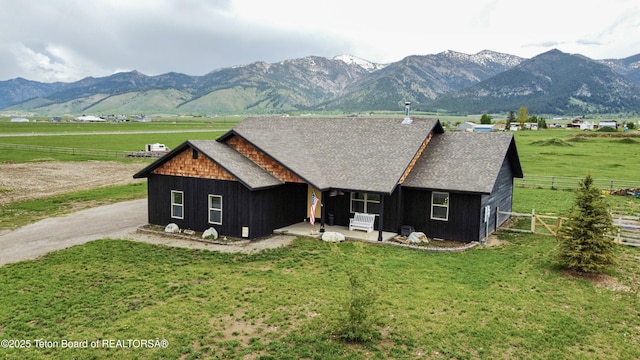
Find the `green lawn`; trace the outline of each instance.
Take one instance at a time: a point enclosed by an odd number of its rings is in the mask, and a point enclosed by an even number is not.
[[[328,244],[300,237],[289,247],[252,254],[227,254],[150,245],[115,239],[105,239],[48,254],[41,259],[0,266],[0,358],[13,359],[125,359],[148,358],[183,359],[213,358],[224,359],[368,359],[372,358],[425,359],[640,359],[640,248],[618,247],[619,265],[596,281],[570,276],[560,269],[555,258],[556,240],[552,237],[502,232],[500,246],[474,249],[460,253],[435,253],[368,244],[360,254],[353,243]],[[640,179],[640,168],[629,165],[639,155],[637,144],[604,139],[572,141],[574,132],[563,130],[515,133],[525,174],[583,176],[590,171],[595,178]],[[348,344],[338,339],[335,332],[345,313],[343,306],[348,295],[348,280],[332,248],[338,246],[346,256],[346,262],[356,261],[376,269],[369,282],[378,286],[380,297],[376,324],[382,338],[368,344]],[[0,222],[29,221],[67,211],[71,204],[109,202],[145,196],[145,186],[133,184],[8,205],[0,209]],[[162,142],[172,147],[186,139],[215,138],[218,130],[208,133],[142,134],[114,135],[26,137],[22,141],[68,144],[71,139],[80,146],[125,148],[130,144]],[[518,188],[514,189],[514,211],[562,215],[574,204],[572,191]],[[611,205],[639,211],[640,200],[610,196]],[[67,340],[84,347],[84,340],[98,348],[61,348]],[[538,142],[558,138],[575,145],[547,145]],[[141,342],[167,347],[140,348]],[[12,160],[11,155],[0,155],[0,161]],[[9,348],[16,343],[30,348]]]
[[[496,247],[472,250],[462,253],[431,253],[386,246],[367,245],[359,260],[380,270],[369,280],[382,288],[377,325],[382,335],[381,340],[361,345],[346,344],[336,338],[334,330],[343,313],[341,307],[348,291],[347,279],[330,248],[337,246],[349,257],[355,255],[353,243],[333,245],[299,237],[291,247],[246,255],[189,250],[107,239],[52,253],[41,259],[6,265],[0,268],[0,282],[3,286],[0,302],[0,339],[31,339],[30,349],[0,349],[0,354],[6,359],[43,358],[164,358],[168,359],[227,358],[252,358],[256,359],[341,358],[348,359],[391,358],[474,359],[478,358],[635,359],[640,358],[639,252],[635,249],[619,248],[621,263],[601,286],[565,275],[554,260],[554,238],[505,233],[502,238],[510,243]],[[62,340],[75,341],[160,339],[169,342],[167,348],[60,349]],[[58,348],[35,348],[34,340],[58,342]]]

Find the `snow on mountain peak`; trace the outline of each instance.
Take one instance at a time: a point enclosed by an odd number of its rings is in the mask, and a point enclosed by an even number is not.
[[[507,66],[514,66],[518,64],[524,60],[516,56],[511,55],[497,52],[489,50],[483,50],[475,54],[468,54],[450,50],[446,50],[437,55],[445,56],[462,60],[474,62],[479,64],[496,63]]]
[[[348,64],[354,64],[359,66],[370,72],[384,68],[387,64],[379,64],[373,63],[367,60],[362,59],[355,56],[346,54],[336,56],[331,59],[334,60],[340,60]]]

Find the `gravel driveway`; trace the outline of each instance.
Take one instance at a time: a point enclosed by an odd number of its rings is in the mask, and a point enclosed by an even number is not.
[[[69,214],[61,217],[49,218],[0,235],[0,266],[8,263],[37,258],[49,252],[66,248],[99,239],[108,238],[126,239],[134,241],[139,241],[162,245],[175,246],[198,249],[206,249],[223,252],[242,252],[247,253],[287,245],[293,240],[293,236],[274,236],[264,240],[254,241],[240,245],[217,245],[162,236],[156,236],[138,233],[136,228],[147,223],[147,199],[140,199],[101,206]]]

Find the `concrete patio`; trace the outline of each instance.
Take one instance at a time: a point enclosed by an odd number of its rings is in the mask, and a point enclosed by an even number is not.
[[[321,238],[322,234],[320,230],[321,227],[319,223],[315,223],[315,230],[313,234],[311,225],[307,222],[301,222],[288,226],[274,230],[274,234],[283,234],[299,236],[303,236],[317,238]],[[377,242],[378,238],[378,230],[369,233],[357,230],[351,231],[350,232],[347,226],[330,226],[325,224],[325,232],[337,232],[343,234],[347,240],[356,240]],[[387,241],[398,235],[397,233],[389,232],[382,232],[382,240]]]

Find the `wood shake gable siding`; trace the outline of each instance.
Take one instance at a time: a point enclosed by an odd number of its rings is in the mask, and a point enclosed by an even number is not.
[[[171,159],[161,165],[152,172],[154,174],[176,176],[193,177],[213,179],[237,181],[234,176],[199,152],[196,160],[193,157],[194,148],[188,147]]]
[[[402,184],[413,168],[420,157],[431,140],[433,136],[433,132],[431,132],[427,137],[410,163],[402,176],[399,181],[398,184]]]
[[[291,171],[283,166],[271,157],[258,149],[248,142],[238,136],[233,136],[225,142],[230,146],[278,179],[284,182],[305,183],[301,178],[296,175]]]

